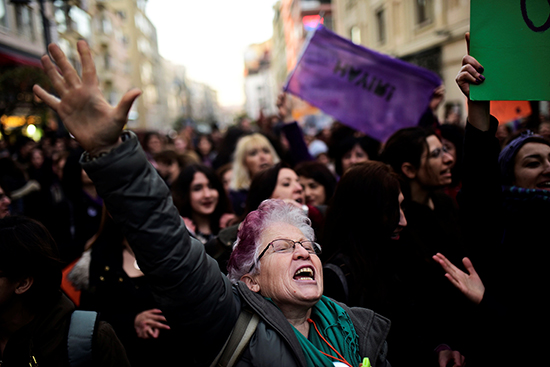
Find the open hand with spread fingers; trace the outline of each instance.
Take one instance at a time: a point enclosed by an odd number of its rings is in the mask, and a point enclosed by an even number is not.
[[[42,57],[41,61],[47,75],[51,81],[58,97],[47,92],[41,87],[36,84],[33,88],[34,93],[49,106],[56,111],[69,131],[86,151],[93,155],[108,151],[118,144],[122,130],[127,121],[127,115],[134,101],[140,94],[140,90],[134,89],[127,92],[116,107],[111,106],[103,96],[100,90],[94,62],[89,47],[85,41],[81,40],[77,44],[82,66],[82,79],[78,74],[65,55],[57,45],[51,43],[48,48],[57,66],[53,64],[52,60],[46,55]]]
[[[444,255],[438,253],[432,257],[446,272],[445,277],[470,300],[478,305],[483,298],[485,291],[485,287],[481,279],[477,273],[470,260],[466,256],[463,260],[463,263],[466,269],[467,273],[463,271],[450,262]]]

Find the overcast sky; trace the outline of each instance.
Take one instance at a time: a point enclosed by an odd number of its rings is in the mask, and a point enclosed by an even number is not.
[[[164,58],[187,67],[189,78],[209,85],[218,92],[219,103],[223,106],[236,105],[244,103],[243,79],[243,53],[248,44],[265,42],[272,36],[273,5],[277,0],[148,0],[146,13],[157,29],[159,52]]]

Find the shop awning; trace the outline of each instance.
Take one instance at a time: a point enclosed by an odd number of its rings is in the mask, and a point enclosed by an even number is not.
[[[13,49],[9,48],[4,45],[0,45],[0,66],[8,65],[11,66],[23,65],[28,66],[33,66],[42,68],[40,60],[40,56],[30,54],[23,51]]]

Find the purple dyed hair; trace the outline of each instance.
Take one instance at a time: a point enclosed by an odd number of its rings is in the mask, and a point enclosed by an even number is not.
[[[314,232],[311,226],[311,222],[303,210],[281,200],[268,199],[262,202],[257,210],[250,212],[240,226],[235,244],[227,266],[229,279],[234,283],[237,283],[243,275],[247,274],[252,264],[256,264],[251,274],[257,274],[260,270],[260,264],[256,262],[257,257],[265,244],[260,243],[260,239],[264,229],[275,223],[283,223],[296,227],[310,240],[314,241]]]

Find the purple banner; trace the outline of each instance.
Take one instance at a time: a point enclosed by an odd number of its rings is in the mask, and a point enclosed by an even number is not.
[[[434,73],[428,70],[354,44],[319,25],[304,47],[301,57],[283,89],[310,103],[341,122],[383,142],[398,129],[417,125],[418,121],[427,108],[434,90],[441,84],[440,78]]]

